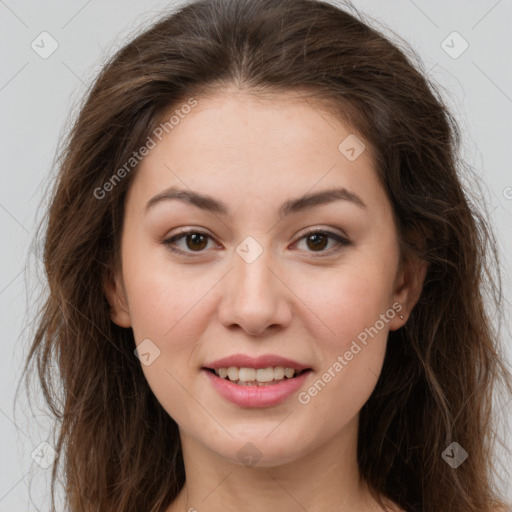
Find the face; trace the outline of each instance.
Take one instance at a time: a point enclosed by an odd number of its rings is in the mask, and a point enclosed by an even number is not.
[[[122,270],[107,291],[116,324],[132,328],[144,374],[157,399],[179,426],[182,436],[227,460],[240,464],[250,441],[261,465],[271,466],[298,459],[334,438],[354,431],[360,410],[375,387],[382,366],[389,330],[402,327],[413,304],[415,285],[399,265],[398,243],[390,204],[377,176],[368,152],[362,150],[350,127],[314,105],[289,94],[261,100],[246,92],[232,90],[228,93],[197,99],[197,103],[144,158],[127,195],[122,240]],[[233,383],[213,374],[214,369],[232,367],[228,379],[275,379],[265,385]],[[280,367],[306,371],[295,377],[283,379]],[[185,194],[199,194],[209,199],[187,200]],[[300,197],[318,194],[315,199],[297,201]]]

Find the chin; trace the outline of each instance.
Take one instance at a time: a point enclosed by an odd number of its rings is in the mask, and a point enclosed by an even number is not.
[[[271,429],[253,434],[235,438],[230,440],[229,450],[226,450],[226,446],[220,447],[212,447],[210,448],[231,463],[248,467],[274,467],[292,463],[303,456],[304,447],[298,447],[296,442],[292,442],[290,438],[277,436],[273,439],[270,439],[272,430],[275,426],[275,423]],[[221,448],[219,451],[215,448]]]

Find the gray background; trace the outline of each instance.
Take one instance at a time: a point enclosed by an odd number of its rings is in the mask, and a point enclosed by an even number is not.
[[[58,1],[0,0],[0,40],[3,60],[0,69],[0,124],[2,145],[0,203],[0,232],[2,249],[0,259],[0,334],[2,353],[0,360],[0,511],[48,510],[47,494],[51,468],[43,469],[35,460],[48,461],[52,451],[43,445],[32,459],[32,451],[48,438],[47,422],[39,400],[29,412],[23,392],[19,396],[19,405],[14,411],[13,402],[31,327],[29,323],[34,307],[31,297],[39,285],[34,273],[40,261],[29,251],[45,187],[51,178],[52,160],[67,119],[107,57],[158,15],[179,2],[148,0],[78,0]],[[410,44],[418,52],[429,75],[445,88],[445,97],[461,125],[465,139],[463,156],[475,169],[483,182],[489,218],[495,228],[501,250],[506,314],[510,314],[511,283],[509,278],[511,265],[512,184],[509,138],[512,132],[512,74],[510,64],[512,13],[512,0],[437,0],[433,1],[407,0],[355,0],[354,5],[376,21],[385,34],[388,27]],[[45,60],[30,46],[34,40],[40,53],[51,48],[49,36],[38,36],[45,31],[59,44],[57,50]],[[503,424],[512,422],[512,403],[503,401],[499,416]],[[501,464],[510,471],[512,461],[500,455]],[[510,337],[506,333],[505,342],[510,361]],[[456,30],[462,37],[450,35]],[[462,54],[465,42],[470,46]],[[511,496],[510,485],[505,491]]]

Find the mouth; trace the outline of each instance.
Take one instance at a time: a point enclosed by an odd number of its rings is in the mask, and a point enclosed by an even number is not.
[[[228,381],[233,384],[250,387],[260,387],[271,386],[295,379],[304,374],[312,371],[311,367],[299,369],[280,366],[260,368],[240,367],[231,366],[229,367],[212,368],[204,367],[202,369],[208,371],[221,379]]]
[[[269,366],[254,363],[254,366],[227,366],[224,361],[220,364],[215,362],[214,367],[206,366],[201,369],[212,387],[222,398],[241,408],[262,408],[278,406],[284,403],[304,386],[313,370],[297,364],[297,368],[292,367],[289,359],[286,366]],[[247,359],[244,364],[252,364]],[[266,365],[273,364],[267,361]]]

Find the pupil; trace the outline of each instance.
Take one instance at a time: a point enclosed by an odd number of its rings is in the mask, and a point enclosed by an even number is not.
[[[326,244],[327,237],[326,237],[322,234],[313,234],[308,237],[308,243],[314,239],[316,239],[316,243],[314,240],[313,244],[313,248],[321,248],[321,249],[325,248]],[[318,242],[318,238],[324,239],[319,243]]]
[[[192,240],[192,244],[199,243],[200,247],[192,247],[190,243],[186,242],[189,249],[203,249],[206,245],[205,241],[206,237],[202,234],[198,233],[188,234],[187,239],[188,241]],[[199,239],[203,237],[203,243],[198,242],[198,238]]]

